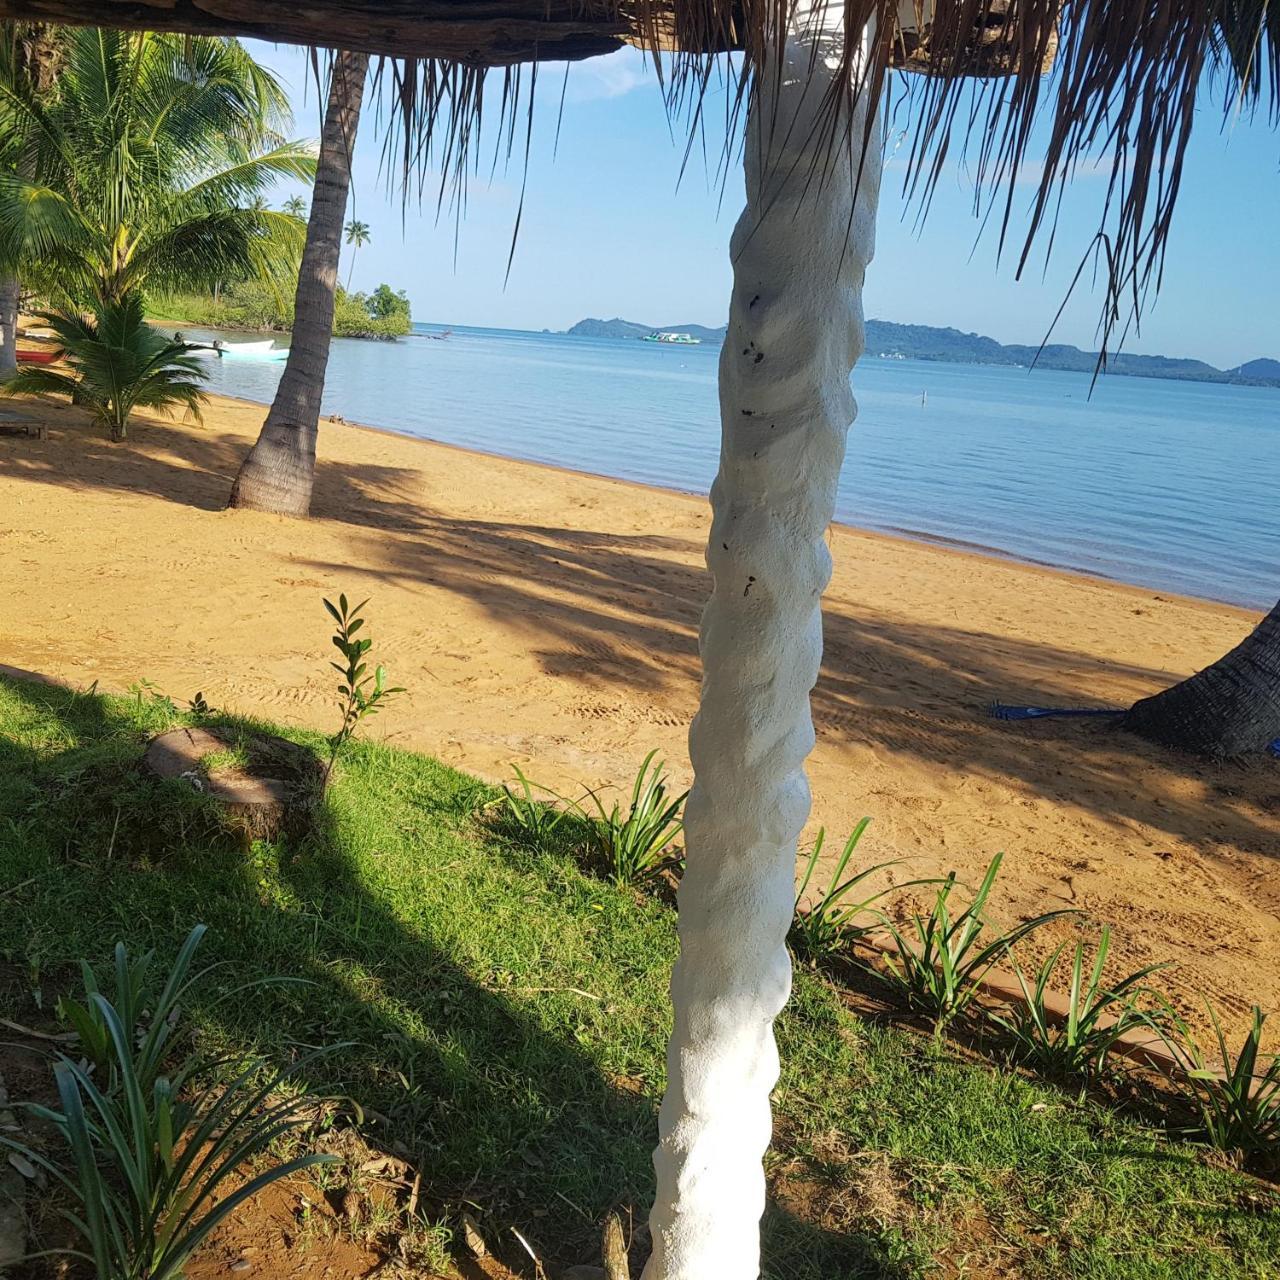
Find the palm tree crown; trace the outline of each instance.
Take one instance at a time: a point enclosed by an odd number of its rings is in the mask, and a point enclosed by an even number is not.
[[[370,229],[368,224],[353,219],[346,224],[344,229],[347,244],[351,244],[358,248],[368,243],[371,237]]]
[[[80,29],[66,33],[65,59],[54,93],[40,97],[16,80],[0,74],[0,127],[27,161],[15,172],[0,173],[0,265],[19,269],[26,280],[53,296],[84,304],[116,299],[145,284],[157,289],[203,288],[217,281],[283,272],[294,263],[302,241],[297,219],[266,208],[264,194],[278,178],[310,179],[314,172],[313,147],[284,138],[290,120],[286,96],[275,78],[233,40]]]

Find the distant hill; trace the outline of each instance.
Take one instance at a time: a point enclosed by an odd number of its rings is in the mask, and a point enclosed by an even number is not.
[[[566,331],[569,335],[597,338],[642,338],[655,331],[687,333],[706,342],[722,342],[728,327],[711,328],[695,324],[681,324],[656,326],[640,324],[617,318],[610,320],[588,318],[579,322]]]
[[[1237,367],[1229,372],[1244,378],[1263,380],[1269,382],[1280,380],[1280,361],[1268,358],[1260,358],[1248,362]]]
[[[964,333],[955,329],[872,320],[866,324],[866,351],[882,357],[973,364],[1039,368],[1093,373],[1098,354],[1069,345],[1006,345],[976,333]],[[1263,357],[1229,370],[1221,370],[1201,360],[1121,353],[1107,361],[1109,374],[1244,385],[1280,386],[1280,361]],[[654,326],[616,318],[611,320],[583,319],[567,331],[569,335],[599,338],[642,338],[653,331],[686,332],[708,343],[721,343],[727,327],[712,328],[691,324]]]

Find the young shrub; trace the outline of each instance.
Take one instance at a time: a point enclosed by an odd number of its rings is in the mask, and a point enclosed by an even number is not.
[[[132,413],[139,407],[169,412],[180,407],[198,422],[205,395],[199,384],[208,376],[199,359],[189,354],[186,344],[165,339],[145,323],[142,299],[138,293],[130,293],[115,301],[100,303],[91,319],[74,312],[42,312],[38,317],[56,333],[73,373],[35,365],[21,368],[0,389],[5,394],[63,394],[87,408],[98,422],[107,428],[113,441],[124,440]]]
[[[163,1070],[163,1052],[173,1028],[180,995],[191,985],[185,976],[203,930],[196,930],[188,938],[144,1032],[135,1023],[151,957],[131,963],[121,946],[116,953],[116,1001],[108,1000],[89,976],[87,1002],[66,1012],[84,1039],[84,1057],[76,1061],[62,1055],[54,1068],[60,1109],[31,1105],[27,1109],[63,1140],[71,1159],[68,1169],[0,1133],[0,1144],[42,1168],[65,1189],[74,1207],[65,1213],[82,1246],[69,1251],[91,1262],[99,1280],[178,1280],[189,1257],[202,1241],[240,1206],[270,1184],[335,1157],[310,1154],[268,1167],[241,1185],[242,1172],[305,1122],[306,1095],[276,1098],[280,1075],[260,1084],[262,1062],[234,1071],[226,1061],[205,1066],[190,1056]]]
[[[1016,963],[1013,968],[1023,996],[1022,1004],[1008,1015],[993,1012],[990,1019],[1010,1037],[1015,1058],[1045,1075],[1065,1079],[1095,1080],[1105,1072],[1109,1053],[1126,1032],[1143,1029],[1159,1034],[1158,1016],[1139,1007],[1138,1002],[1147,991],[1143,980],[1169,965],[1156,963],[1130,974],[1114,985],[1104,985],[1102,975],[1110,947],[1110,928],[1102,928],[1092,966],[1086,973],[1084,940],[1077,942],[1071,959],[1067,1019],[1059,1025],[1049,1014],[1046,999],[1067,944],[1059,944],[1039,970],[1032,986]]]
[[[557,794],[529,780],[517,766],[512,765],[516,775],[518,791],[504,784],[501,795],[496,802],[498,817],[497,825],[501,833],[514,843],[535,851],[551,850],[564,827],[580,816],[576,806],[561,807],[551,801],[538,798],[534,791],[542,791],[558,800]]]
[[[952,919],[952,896],[957,884],[955,872],[949,873],[939,889],[929,915],[914,914],[909,931],[888,924],[892,949],[885,962],[890,980],[902,990],[910,1006],[933,1017],[936,1035],[969,1007],[985,974],[1021,939],[1053,919],[1074,913],[1064,909],[1046,913],[988,941],[983,940],[990,926],[983,916],[1003,855],[994,856],[971,903]]]
[[[1267,1016],[1257,1005],[1252,1008],[1251,1025],[1238,1051],[1232,1054],[1215,1010],[1206,1001],[1223,1070],[1221,1074],[1212,1069],[1202,1049],[1185,1022],[1173,1015],[1165,1042],[1177,1062],[1185,1079],[1170,1074],[1171,1082],[1178,1086],[1199,1116],[1198,1134],[1210,1145],[1239,1159],[1252,1156],[1274,1161],[1280,1160],[1280,1056],[1264,1060],[1260,1050]]]
[[[368,600],[350,608],[345,594],[340,594],[337,606],[327,599],[322,602],[338,628],[331,641],[343,658],[343,663],[331,662],[331,666],[341,674],[342,682],[338,688],[342,724],[330,740],[330,754],[322,775],[321,790],[327,787],[339,752],[353,736],[360,723],[366,718],[377,713],[389,698],[405,691],[402,687],[386,687],[386,673],[383,665],[377,665],[372,675],[368,674],[367,656],[373,643],[367,636],[357,640],[354,635],[365,625],[361,612]]]
[[[678,863],[678,858],[663,856],[683,828],[680,813],[688,792],[669,800],[662,761],[653,762],[657,751],[650,751],[641,764],[633,783],[630,806],[625,815],[617,802],[608,810],[595,792],[589,793],[596,809],[596,814],[582,813],[589,823],[591,846],[611,881],[618,885],[635,885]]]
[[[857,825],[846,842],[824,890],[816,897],[809,899],[809,889],[824,846],[825,828],[819,830],[797,893],[792,924],[787,941],[797,954],[814,963],[829,959],[847,948],[852,941],[884,923],[883,915],[871,911],[874,905],[894,890],[892,886],[855,901],[849,900],[852,893],[869,877],[882,870],[898,864],[898,860],[892,860],[864,868],[846,879],[842,878],[871,819],[865,816]],[[858,926],[851,922],[865,913],[872,913],[874,925]],[[906,887],[927,881],[911,881]]]

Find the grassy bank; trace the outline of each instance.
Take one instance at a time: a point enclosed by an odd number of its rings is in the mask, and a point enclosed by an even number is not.
[[[666,982],[676,942],[669,908],[585,875],[569,851],[524,852],[505,843],[482,817],[488,788],[423,756],[369,745],[356,746],[314,827],[269,841],[238,841],[184,784],[156,784],[137,769],[147,735],[175,721],[171,708],[148,693],[115,700],[0,680],[0,1012],[16,1020],[39,1021],[81,957],[104,960],[117,937],[170,956],[194,921],[211,925],[210,958],[229,961],[190,1013],[201,1038],[222,1048],[255,1048],[284,1063],[315,1045],[352,1042],[326,1060],[312,1086],[356,1100],[374,1141],[402,1144],[423,1176],[424,1208],[443,1217],[473,1203],[493,1240],[508,1240],[513,1226],[556,1264],[581,1261],[597,1238],[600,1215],[620,1205],[644,1214],[668,1020]],[[928,1040],[853,1017],[832,988],[803,971],[779,1028],[784,1063],[766,1230],[766,1274],[779,1280],[944,1276],[1258,1278],[1273,1275],[1280,1252],[1280,1208],[1273,1193],[1104,1109],[979,1063],[961,1061]],[[310,988],[261,988],[216,1005],[216,990],[269,974],[307,977]]]

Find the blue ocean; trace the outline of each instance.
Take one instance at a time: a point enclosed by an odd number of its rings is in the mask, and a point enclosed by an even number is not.
[[[1103,378],[1092,391],[1087,374],[886,359],[867,355],[852,377],[860,408],[839,488],[837,518],[849,524],[1095,574],[1152,588],[1256,607],[1271,607],[1280,591],[1280,390],[1121,377]],[[325,413],[431,440],[654,485],[705,493],[714,475],[718,456],[717,349],[455,326],[444,341],[429,338],[445,325],[416,325],[414,334],[396,343],[334,340],[324,402]],[[282,365],[242,360],[211,361],[210,390],[269,403]]]

